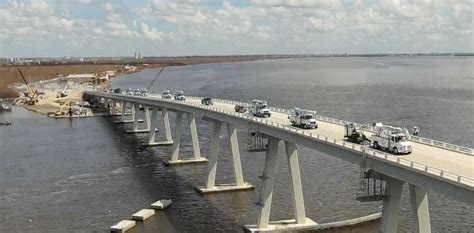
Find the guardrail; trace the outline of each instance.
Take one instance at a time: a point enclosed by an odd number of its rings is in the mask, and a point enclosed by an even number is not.
[[[356,151],[363,154],[364,153],[371,158],[381,160],[404,167],[408,169],[432,176],[436,176],[458,183],[474,187],[474,179],[466,177],[434,167],[429,166],[416,162],[405,159],[389,154],[371,149],[365,146],[344,141],[345,140],[336,139],[332,138],[308,131],[273,122],[263,118],[259,118],[236,112],[219,109],[212,106],[208,106],[192,103],[185,103],[195,107],[208,110],[246,119],[272,127],[285,130],[300,136],[310,138],[324,143],[337,145],[336,146]],[[236,101],[225,101],[228,103],[241,103]]]
[[[415,142],[432,146],[436,147],[469,155],[474,155],[474,150],[470,148],[452,144],[431,139],[421,137],[417,136],[411,136],[409,140]],[[320,115],[316,115],[316,120],[335,124],[340,125],[344,125],[347,123],[355,123],[353,122],[347,121],[329,117],[322,116]],[[220,99],[216,98],[212,98],[216,102],[218,102],[231,104],[250,105],[249,103],[241,102],[237,101]],[[270,111],[281,113],[288,114],[289,110],[281,108],[275,107],[268,107]],[[202,97],[190,97],[190,99],[202,99]]]
[[[281,129],[299,136],[309,138],[324,143],[354,151],[365,155],[370,158],[384,161],[423,174],[433,177],[438,177],[445,180],[474,188],[474,179],[443,170],[435,167],[429,166],[402,158],[383,152],[374,150],[366,146],[352,143],[346,141],[325,136],[309,131],[281,124],[263,118],[259,118],[245,114],[225,110],[210,106],[187,102],[175,101],[171,99],[162,99],[158,96],[151,96],[160,98],[162,101],[172,102],[176,104],[189,105],[199,109],[205,109],[209,111],[217,112],[223,114],[247,119],[259,124],[264,124],[270,127]],[[214,99],[214,101],[219,102],[233,104],[248,104],[243,102],[228,100]],[[332,118],[320,117],[325,121],[341,124],[346,121],[339,120]],[[270,109],[276,112],[287,113],[288,110],[273,107]],[[188,99],[201,100],[202,97],[187,96]],[[423,140],[420,136],[414,140]],[[455,146],[450,144],[446,144],[442,146]],[[442,142],[436,142],[437,144]]]

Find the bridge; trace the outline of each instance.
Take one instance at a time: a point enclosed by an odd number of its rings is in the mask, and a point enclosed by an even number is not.
[[[402,186],[407,183],[409,187],[414,229],[418,232],[431,232],[427,191],[434,191],[470,205],[474,204],[474,154],[472,149],[430,139],[413,136],[411,140],[414,151],[408,155],[394,155],[344,140],[343,126],[347,121],[321,116],[316,116],[320,126],[316,129],[301,129],[290,126],[287,116],[288,110],[280,108],[270,107],[272,114],[270,118],[258,118],[245,113],[234,112],[234,104],[247,104],[238,101],[214,99],[214,105],[202,105],[200,97],[188,97],[186,101],[177,101],[156,96],[143,97],[101,92],[85,92],[87,96],[96,98],[107,106],[111,115],[120,115],[120,120],[116,123],[132,123],[132,130],[128,133],[148,133],[147,146],[172,146],[172,153],[167,165],[208,162],[206,182],[204,186],[195,188],[202,194],[237,190],[250,190],[254,187],[244,180],[241,164],[239,144],[237,138],[237,129],[243,129],[258,132],[267,140],[266,153],[259,204],[259,212],[256,224],[244,226],[251,232],[264,231],[310,229],[319,225],[306,217],[297,147],[307,147],[361,166],[372,171],[372,175],[384,181],[386,186],[386,196],[383,201],[381,232],[397,232]],[[294,214],[295,218],[290,220],[270,221],[270,215],[275,177],[276,162],[280,141],[284,144],[291,180],[290,184]],[[233,163],[235,183],[229,184],[215,184],[221,132],[224,125],[227,131]],[[212,123],[212,132],[209,158],[202,157],[197,132],[196,119],[202,119]],[[184,114],[189,126],[194,156],[190,159],[180,158],[180,144]],[[160,110],[164,127],[165,141],[156,142],[156,119]],[[137,114],[140,105],[145,113],[145,128],[139,129],[139,122]],[[176,113],[174,132],[172,136],[169,119],[170,112]],[[130,107],[132,114],[125,114]]]

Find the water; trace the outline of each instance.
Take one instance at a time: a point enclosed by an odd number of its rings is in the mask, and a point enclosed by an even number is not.
[[[241,151],[245,179],[256,186],[256,191],[201,196],[194,191],[194,186],[204,185],[206,165],[164,167],[162,162],[170,157],[170,148],[144,148],[140,146],[147,136],[124,134],[126,126],[113,125],[111,118],[98,118],[53,120],[15,107],[13,113],[0,114],[0,118],[13,120],[13,127],[0,127],[0,228],[0,232],[105,232],[113,224],[159,199],[169,197],[173,199],[173,206],[138,228],[134,232],[154,232],[159,229],[165,232],[188,232],[241,231],[241,225],[256,223],[257,208],[254,204],[260,189],[258,176],[262,174],[264,154]],[[153,90],[157,92],[167,87],[172,90],[183,89],[185,93],[246,101],[255,98],[267,99],[271,105],[289,108],[295,106],[316,110],[322,115],[361,122],[379,121],[389,124],[410,127],[417,124],[423,136],[472,147],[474,98],[473,93],[473,58],[430,57],[426,58],[332,58],[265,61],[187,66],[166,68]],[[321,153],[300,147],[299,153],[307,215],[317,222],[328,222],[356,217],[376,212],[381,203],[361,203],[355,200],[359,171],[358,167]],[[431,191],[429,195],[432,228],[436,232],[474,230],[474,215],[472,208]],[[289,180],[285,160],[281,152],[272,208],[271,220],[292,218],[290,194],[286,186]],[[119,77],[114,80],[114,87],[143,87],[149,84],[158,70],[147,70]],[[232,182],[232,169],[226,143],[222,143],[219,160],[217,183]],[[399,231],[412,231],[407,189],[404,190]],[[198,122],[202,154],[206,156],[209,150],[210,123]],[[182,141],[184,155],[192,155],[187,127]],[[359,232],[377,232],[379,222],[354,229]],[[245,132],[240,133],[241,148],[246,148]],[[158,128],[164,128],[158,120]],[[165,137],[161,131],[159,137]]]

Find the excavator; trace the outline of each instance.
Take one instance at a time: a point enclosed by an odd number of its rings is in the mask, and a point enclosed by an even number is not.
[[[19,68],[17,69],[20,74],[21,77],[26,86],[27,90],[27,91],[25,94],[26,98],[25,103],[28,105],[35,105],[38,101],[38,97],[39,93],[38,90],[34,89],[30,86],[28,82],[24,76],[21,70]]]

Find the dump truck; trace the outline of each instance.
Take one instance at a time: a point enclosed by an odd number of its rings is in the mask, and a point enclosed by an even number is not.
[[[382,150],[387,151],[394,154],[408,154],[412,152],[412,146],[409,141],[410,137],[408,130],[396,127],[386,126],[381,123],[374,123],[374,128],[373,126],[375,132],[371,139],[372,144],[373,148]]]
[[[203,97],[205,98],[201,99],[201,103],[204,105],[213,105],[213,101],[212,101],[211,97]]]
[[[183,91],[176,91],[174,97],[175,100],[183,101],[187,99],[186,98]]]
[[[293,108],[295,109],[290,110],[288,114],[288,118],[292,126],[294,126],[305,129],[314,129],[318,128],[318,125],[315,118],[316,118],[316,111],[302,109],[298,108]]]
[[[267,101],[263,100],[259,100],[253,99],[255,100],[252,100],[249,112],[251,115],[256,116],[262,118],[269,117],[271,116],[271,112],[270,111],[267,107]]]
[[[367,138],[363,132],[363,126],[355,123],[346,123],[344,127],[344,136],[349,142],[361,144],[370,144],[370,140]]]

